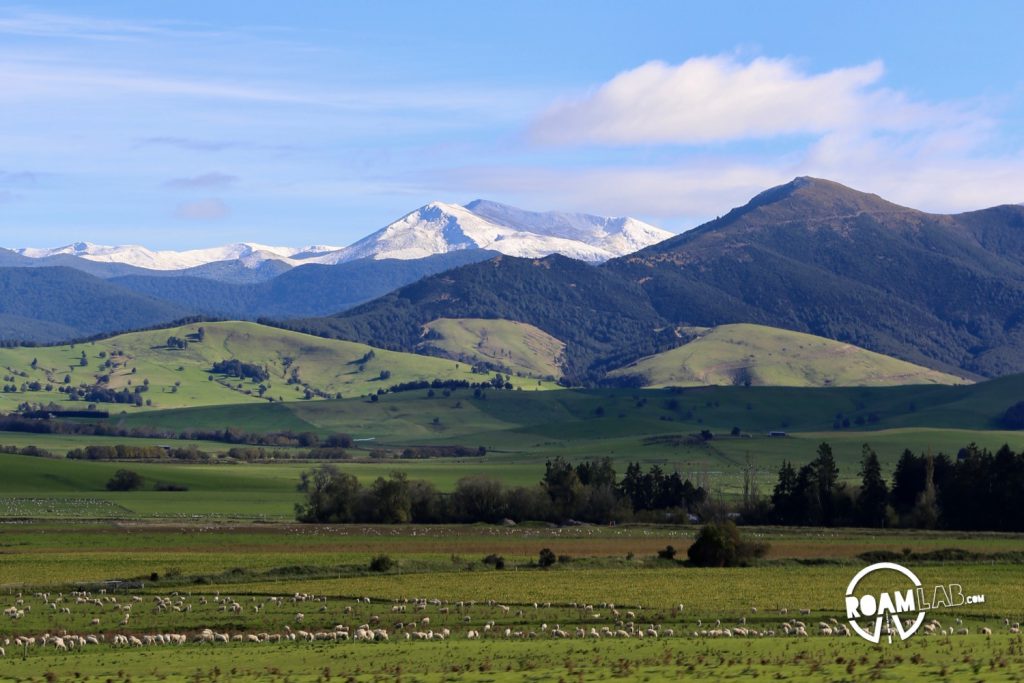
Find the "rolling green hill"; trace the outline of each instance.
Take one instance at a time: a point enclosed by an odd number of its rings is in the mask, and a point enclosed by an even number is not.
[[[839,342],[812,335],[752,324],[733,324],[709,328],[691,328],[695,338],[683,346],[642,359],[609,373],[609,377],[641,377],[645,386],[660,387],[671,386],[736,385],[813,387],[834,386],[882,386],[916,384],[946,384],[969,383],[965,379]]]
[[[462,379],[478,383],[489,376],[473,373],[469,365],[445,359],[376,349],[362,344],[320,338],[246,322],[198,323],[176,328],[126,334],[100,341],[68,346],[0,349],[0,373],[5,378],[2,384],[17,390],[0,394],[0,410],[11,410],[24,401],[36,403],[66,402],[68,409],[84,408],[81,402],[70,402],[60,388],[97,385],[114,390],[146,386],[144,409],[153,409],[277,401],[305,400],[308,390],[315,396],[359,396],[402,382],[426,379]],[[237,360],[264,368],[270,377],[260,381],[230,377],[210,370],[215,361]],[[187,348],[180,349],[167,346],[170,337],[187,340]],[[133,411],[133,405],[100,403],[101,408]],[[526,389],[548,388],[553,384],[531,380]],[[200,326],[205,331],[202,342],[196,338]],[[260,398],[260,385],[265,387],[264,398]]]
[[[564,343],[532,325],[513,321],[496,319],[454,319],[442,318],[424,325],[424,340],[417,349],[470,363],[484,363],[506,368],[513,373],[536,377],[561,377],[565,350]]]

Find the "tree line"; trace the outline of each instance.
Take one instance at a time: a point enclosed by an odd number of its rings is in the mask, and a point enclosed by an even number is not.
[[[644,519],[675,520],[684,519],[707,499],[707,492],[675,474],[665,475],[657,465],[644,472],[637,463],[629,465],[628,476],[618,483],[611,459],[586,460],[575,465],[560,457],[547,461],[543,479],[537,485],[511,487],[492,477],[474,474],[460,479],[451,494],[439,492],[431,481],[409,479],[405,472],[394,472],[388,477],[380,477],[366,487],[352,474],[328,463],[302,473],[298,487],[305,499],[296,506],[296,519],[305,522],[344,523],[495,523],[507,520],[518,522],[529,520],[557,522],[571,521],[605,523]]]
[[[247,431],[237,427],[228,426],[222,429],[188,429],[176,430],[147,426],[127,427],[105,422],[75,422],[42,418],[32,418],[21,415],[0,415],[0,430],[23,433],[72,435],[77,436],[107,436],[175,440],[201,440],[232,444],[281,448],[294,447],[308,448],[323,447],[351,448],[355,445],[352,437],[344,433],[335,433],[323,436],[313,432],[296,432],[289,430],[261,433]],[[58,412],[63,409],[59,406],[51,404],[49,408]],[[48,407],[43,407],[39,412],[45,412]]]
[[[180,447],[116,444],[118,445],[94,445],[73,449],[67,452],[67,458],[77,460],[123,461],[175,460],[201,463],[216,460],[217,456],[194,446]],[[345,449],[336,447],[319,447],[302,451],[295,449],[287,450],[243,447],[230,449],[226,454],[227,459],[249,462],[292,460],[343,460],[352,457]]]
[[[839,472],[830,445],[821,443],[813,460],[797,469],[788,461],[783,463],[770,500],[755,501],[745,506],[744,519],[751,522],[770,522],[787,525],[937,528],[966,530],[1024,531],[1024,509],[1017,503],[1024,488],[1024,452],[1016,453],[1006,444],[994,454],[973,444],[959,451],[955,458],[942,454],[915,454],[908,449],[902,453],[889,484],[882,475],[877,454],[866,443],[862,450],[859,487],[850,487],[839,481]]]

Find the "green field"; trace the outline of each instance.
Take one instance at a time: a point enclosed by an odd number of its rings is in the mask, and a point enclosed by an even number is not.
[[[447,396],[418,391],[382,395],[377,402],[359,399],[242,404],[143,412],[110,418],[116,427],[149,427],[171,431],[236,427],[256,433],[280,431],[350,434],[358,440],[349,460],[338,463],[366,484],[397,469],[432,482],[442,491],[451,491],[460,477],[484,472],[511,486],[532,486],[541,480],[546,459],[561,455],[574,461],[609,456],[620,474],[634,461],[706,483],[728,500],[740,494],[747,456],[753,461],[762,492],[769,492],[784,459],[800,464],[810,461],[821,441],[832,445],[842,480],[857,484],[862,445],[868,443],[878,454],[887,478],[904,449],[953,455],[971,442],[993,451],[1007,443],[1016,451],[1024,450],[1024,433],[992,429],[1000,413],[1022,396],[1024,377],[1010,377],[974,385],[951,387],[825,388],[716,387],[679,390],[568,390],[539,392],[489,391],[483,399],[464,389]],[[131,463],[147,482],[145,490],[129,493],[106,492],[105,483],[123,463],[74,462],[3,455],[5,477],[0,488],[11,502],[3,517],[54,516],[67,507],[86,506],[91,517],[179,517],[191,515],[243,519],[290,519],[299,496],[295,489],[300,473],[313,465],[303,462],[190,464]],[[232,443],[104,436],[96,437],[0,432],[0,446],[39,446],[58,456],[83,445],[192,445],[214,455],[226,453]],[[488,454],[482,458],[392,459],[408,447],[432,445],[485,446]],[[158,483],[186,486],[189,490],[172,492],[151,490]],[[853,418],[850,428],[832,429],[838,414]],[[787,429],[786,437],[767,436],[775,429]],[[709,441],[696,436],[704,429],[714,434]],[[391,457],[369,457],[375,449]],[[741,436],[731,436],[732,427],[740,427]]]
[[[873,549],[962,547],[988,553],[1020,548],[1020,535],[959,534],[758,528],[747,531],[772,545],[772,558],[753,568],[696,570],[653,558],[666,543],[685,548],[695,530],[684,527],[493,528],[489,527],[298,527],[287,525],[199,525],[192,523],[76,522],[0,524],[0,545],[6,554],[0,572],[3,606],[23,610],[20,618],[5,620],[6,657],[0,658],[0,678],[15,680],[362,680],[484,681],[543,680],[750,680],[763,677],[790,680],[1018,680],[1024,666],[1022,640],[1003,623],[1019,621],[1024,608],[1018,589],[1022,565],[1007,562],[917,563],[913,569],[926,585],[955,581],[986,598],[985,604],[929,611],[928,618],[968,629],[968,635],[917,635],[903,643],[872,645],[858,638],[819,635],[817,623],[844,623],[842,594],[851,576],[864,564],[854,554]],[[363,623],[388,633],[388,641],[304,640],[303,634],[355,634]],[[38,643],[44,634],[97,638],[67,651]],[[543,546],[567,558],[546,571],[531,561]],[[387,552],[396,564],[386,573],[368,571],[369,558]],[[799,619],[808,623],[809,637],[784,636],[781,624]],[[504,555],[507,569],[498,572],[479,561],[490,552]],[[158,645],[154,634],[184,635],[184,645]],[[224,636],[228,642],[200,643],[203,628]],[[120,636],[140,639],[137,647],[114,645]],[[22,649],[13,640],[21,635],[38,639]],[[106,580],[139,581],[119,590]],[[716,622],[732,636],[717,638]]]
[[[963,384],[967,380],[848,344],[817,336],[754,324],[731,324],[710,328],[692,328],[687,330],[696,337],[680,347],[641,359],[609,373],[610,377],[643,376],[645,385],[655,387],[678,386],[733,385],[813,387],[836,386],[883,386],[931,384]]]
[[[269,680],[447,681],[594,680],[1019,680],[1024,674],[1024,640],[1007,625],[1023,620],[1024,535],[892,530],[743,527],[744,535],[769,545],[764,558],[745,568],[699,569],[656,557],[669,544],[683,556],[698,530],[695,526],[296,525],[293,520],[299,476],[312,462],[235,462],[223,456],[233,444],[173,439],[178,431],[235,427],[258,434],[282,431],[350,434],[360,441],[338,465],[367,484],[398,469],[450,492],[462,476],[487,473],[510,485],[535,485],[543,476],[545,459],[560,455],[573,460],[610,455],[620,473],[634,460],[705,482],[726,499],[737,497],[747,455],[756,463],[763,493],[771,488],[781,461],[808,462],[822,440],[832,444],[842,479],[855,482],[865,441],[877,451],[887,476],[903,449],[951,453],[968,444],[1024,450],[1024,433],[995,430],[1001,414],[1024,394],[1024,377],[1010,377],[974,385],[841,388],[733,387],[532,391],[417,391],[333,400],[235,403],[137,412],[109,418],[108,427],[158,429],[160,439],[0,432],[0,445],[43,447],[57,454],[89,444],[193,445],[218,457],[211,463],[85,461],[1,454],[0,472],[0,608],[16,608],[1,624],[0,679],[28,681]],[[842,624],[845,585],[877,550],[898,555],[926,584],[957,583],[986,603],[930,612],[947,629],[967,628],[968,634],[918,635],[903,643],[872,645],[856,637],[821,636],[818,624]],[[404,447],[454,444],[488,448],[483,457],[398,459]],[[109,492],[105,483],[124,466],[143,476],[142,490]],[[387,642],[337,641],[339,625],[350,635],[370,623],[390,634]],[[537,554],[546,547],[562,558],[549,570],[536,567]],[[806,620],[808,637],[785,636],[783,622]],[[62,652],[51,638],[63,633],[87,644]],[[156,634],[184,636],[182,645],[157,645]],[[384,555],[392,562],[383,572],[370,570],[371,560]],[[229,642],[200,643],[204,628]],[[504,570],[482,563],[491,554],[503,557]],[[969,553],[968,559],[948,560],[950,547]],[[136,647],[114,645],[122,637],[140,639]],[[335,639],[305,642],[301,631]],[[36,645],[18,646],[18,637],[36,637]],[[158,483],[188,490],[156,491]]]
[[[126,334],[99,341],[65,346],[0,349],[0,370],[6,378],[4,384],[16,387],[19,391],[0,393],[0,411],[13,410],[23,401],[67,403],[69,409],[85,407],[68,401],[58,390],[62,385],[95,385],[103,375],[109,378],[103,385],[115,390],[149,384],[143,398],[153,402],[149,409],[246,403],[263,404],[270,398],[284,402],[304,400],[307,388],[330,395],[361,396],[400,382],[424,379],[462,379],[477,383],[489,377],[473,373],[467,364],[439,358],[375,349],[363,344],[321,338],[245,322],[191,324],[182,327]],[[210,374],[214,362],[235,359],[265,367],[271,379],[261,382]],[[206,335],[201,343],[193,336],[186,349],[168,348],[169,337],[188,338],[203,327]],[[552,387],[552,383],[529,380],[522,385],[529,390]],[[133,405],[119,404],[109,407],[116,412],[137,410]],[[38,382],[43,389],[21,391],[21,386]],[[263,399],[259,394],[260,383],[267,387]],[[80,365],[84,352],[87,365]]]

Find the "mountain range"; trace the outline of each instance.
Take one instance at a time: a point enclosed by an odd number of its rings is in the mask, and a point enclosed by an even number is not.
[[[566,373],[572,381],[600,382],[611,368],[688,342],[684,328],[747,322],[811,333],[956,374],[980,377],[1024,371],[1024,206],[1003,206],[955,215],[926,214],[826,180],[799,177],[698,228],[595,267],[559,256],[531,260],[502,257],[429,277],[333,317],[289,322],[296,329],[399,349],[415,349],[424,324],[439,318],[502,318],[532,324],[566,344]]]
[[[269,279],[290,268],[307,265],[335,265],[363,259],[388,260],[412,260],[467,250],[482,250],[522,257],[541,257],[556,253],[596,264],[668,238],[674,234],[631,218],[610,218],[577,213],[532,212],[486,200],[476,200],[464,206],[433,201],[345,248],[323,245],[287,247],[242,243],[182,251],[157,251],[138,245],[107,246],[81,242],[54,248],[24,247],[0,252],[0,266],[36,266],[59,265],[74,267],[104,278],[120,275],[153,275],[152,271],[173,275],[231,281]],[[244,278],[237,271],[259,271]]]
[[[44,266],[36,277],[67,306],[123,312],[123,322],[104,317],[106,329],[125,329],[162,316],[202,314],[230,318],[270,317],[283,327],[399,351],[452,354],[429,340],[439,320],[503,320],[532,326],[534,338],[557,350],[563,376],[568,383],[626,383],[634,379],[614,370],[694,341],[693,330],[745,322],[822,336],[962,377],[978,378],[1024,371],[1024,206],[1003,206],[954,215],[924,213],[826,180],[801,178],[764,192],[717,219],[675,237],[633,219],[607,219],[579,214],[534,213],[479,200],[462,207],[432,203],[344,249],[281,249],[280,258],[263,258],[274,249],[256,246],[213,253],[239,256],[235,260],[200,263],[189,270],[141,271],[133,264],[96,261],[114,254],[0,252],[0,323],[0,338],[32,334],[36,340],[54,340],[86,325],[62,314],[55,300],[44,302],[27,282],[27,266],[51,259],[76,259],[109,270],[62,285],[70,269]],[[269,277],[237,279],[254,267],[280,269]],[[228,283],[203,274],[201,269],[225,271]]]

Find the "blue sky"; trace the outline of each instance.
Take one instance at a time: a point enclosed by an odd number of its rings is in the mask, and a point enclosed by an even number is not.
[[[876,2],[694,3],[547,2],[89,2],[0,4],[0,246],[55,246],[78,240],[181,249],[243,240],[288,245],[345,245],[431,200],[465,203],[479,196],[528,208],[633,215],[678,232],[727,211],[761,190],[803,174],[827,177],[914,207],[946,213],[1024,201],[1024,48],[1018,34],[1024,19],[1023,3]]]

